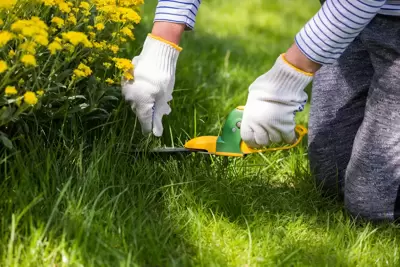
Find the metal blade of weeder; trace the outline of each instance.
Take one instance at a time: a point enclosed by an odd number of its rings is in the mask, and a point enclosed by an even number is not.
[[[149,152],[152,153],[190,153],[194,151],[185,148],[169,147],[160,147],[162,148],[158,148],[150,149]]]
[[[194,149],[190,149],[182,147],[162,147],[160,148],[155,148],[148,151],[151,153],[190,153],[195,153],[208,154],[212,154],[207,151],[203,150]]]
[[[193,153],[210,154],[209,152],[202,150],[189,149],[182,147],[158,147],[160,148],[155,148],[147,150],[135,150],[135,152],[140,153],[159,154],[188,154]]]

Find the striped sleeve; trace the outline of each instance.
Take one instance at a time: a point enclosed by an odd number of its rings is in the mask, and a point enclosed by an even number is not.
[[[400,14],[400,1],[392,0],[390,0],[381,8],[380,13],[381,14],[389,15],[394,16],[399,16]]]
[[[197,13],[201,3],[201,0],[159,0],[156,10],[155,15],[154,21],[164,21],[178,23],[186,25],[188,29],[193,29],[195,24],[196,18]]]
[[[320,64],[332,64],[344,51],[348,46],[359,34],[377,14],[385,4],[387,0],[327,0],[313,18],[311,18],[295,37],[295,41],[300,50],[311,60]]]

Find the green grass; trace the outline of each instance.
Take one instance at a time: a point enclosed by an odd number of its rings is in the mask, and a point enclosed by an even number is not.
[[[159,140],[143,140],[133,114],[123,102],[109,122],[94,126],[83,133],[78,121],[69,128],[62,129],[50,125],[54,136],[50,138],[34,131],[19,142],[20,149],[16,151],[5,151],[1,159],[0,216],[0,266],[398,266],[400,262],[399,235],[397,225],[374,225],[351,220],[340,203],[321,197],[314,185],[308,169],[306,142],[291,151],[252,156],[246,159],[231,159],[227,162],[217,157],[196,155],[185,158],[161,158],[141,157],[129,152],[132,148],[149,144],[180,145],[193,136],[218,133],[224,118],[234,107],[245,103],[248,85],[258,76],[269,69],[278,55],[291,45],[294,35],[318,8],[318,1],[207,0],[202,3],[195,32],[186,32],[182,45],[184,49],[179,60],[176,86],[172,106],[173,112],[165,121],[165,135]],[[143,23],[136,29],[137,45],[125,53],[131,58],[150,30],[155,0],[146,2]],[[307,110],[297,116],[298,122],[307,125]]]

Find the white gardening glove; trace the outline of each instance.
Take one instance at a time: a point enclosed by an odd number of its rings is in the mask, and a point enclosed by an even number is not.
[[[172,100],[172,94],[175,82],[175,74],[177,61],[181,48],[160,38],[149,34],[146,39],[141,54],[132,60],[134,67],[132,75],[135,79],[131,80],[122,79],[122,93],[126,101],[130,104],[133,111],[137,116],[141,126],[142,132],[145,135],[152,133],[156,136],[161,136],[163,132],[163,128],[162,119],[164,115],[168,115],[171,111],[168,102]]]
[[[308,98],[304,90],[313,79],[313,75],[302,71],[293,66],[286,61],[283,54],[276,61],[273,67],[266,73],[257,78],[249,87],[249,92],[243,115],[241,126],[241,137],[248,146],[255,148],[266,146],[272,143],[278,143],[283,141],[287,143],[292,143],[296,141],[295,128],[295,114],[303,110]]]

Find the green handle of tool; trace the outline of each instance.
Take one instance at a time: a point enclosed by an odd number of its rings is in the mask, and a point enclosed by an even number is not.
[[[308,131],[304,126],[300,125],[296,125],[295,130],[298,136],[298,137],[295,143],[286,146],[273,148],[269,148],[255,149],[248,147],[245,143],[241,138],[240,131],[241,124],[244,108],[244,106],[238,106],[229,114],[223,127],[221,135],[218,137],[217,142],[216,152],[221,153],[232,153],[247,154],[251,153],[272,151],[285,150],[291,149],[299,144]]]

